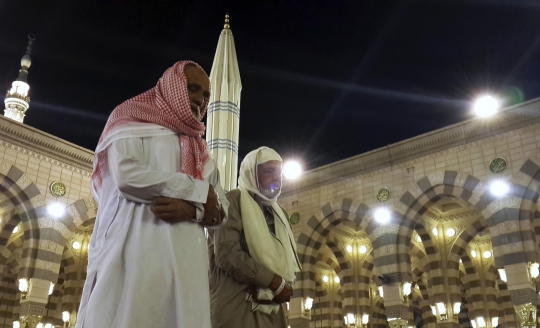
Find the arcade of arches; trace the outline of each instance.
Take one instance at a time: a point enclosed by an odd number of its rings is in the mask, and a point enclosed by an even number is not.
[[[297,181],[286,181],[280,202],[289,211],[303,267],[295,286],[295,294],[286,311],[291,328],[314,327],[535,327],[539,292],[540,212],[537,205],[540,188],[540,100],[535,100],[504,110],[491,119],[473,119],[308,172]],[[13,321],[19,321],[22,327],[35,327],[39,322],[57,327],[74,327],[86,272],[88,247],[97,208],[89,189],[93,152],[0,116],[0,328],[13,327]],[[493,181],[504,182],[509,189],[496,195],[491,188]],[[54,216],[47,209],[58,202],[65,211]]]

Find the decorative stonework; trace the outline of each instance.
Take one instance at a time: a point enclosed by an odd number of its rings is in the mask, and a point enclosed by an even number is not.
[[[514,241],[510,241],[506,240],[505,241],[503,237],[503,242],[507,242],[507,243],[502,245],[501,247],[503,254],[513,254],[517,253],[522,252],[524,251],[523,244],[520,240]]]
[[[67,190],[65,184],[61,182],[57,181],[53,182],[52,182],[50,186],[50,190],[53,195],[57,197],[61,197],[65,195]]]
[[[478,247],[483,246],[487,246],[485,245],[491,246],[491,241],[490,237],[475,237],[470,243],[471,246],[476,246]]]
[[[45,204],[45,196],[40,194],[34,197],[30,200],[33,207],[35,208],[40,207],[40,206]]]
[[[95,200],[91,195],[90,197],[84,198],[84,202],[87,209],[89,210],[91,209],[96,210],[98,206]]]
[[[384,234],[397,234],[400,226],[396,224],[385,224],[387,225],[382,225],[378,227],[373,231],[372,235],[374,239],[376,239]]]
[[[396,245],[385,245],[387,246],[383,246],[375,250],[375,256],[377,257],[395,254],[397,249]]]
[[[92,172],[80,168],[52,158],[47,156],[30,150],[10,143],[4,140],[0,140],[0,146],[2,146],[14,150],[19,153],[21,153],[40,160],[55,166],[80,174],[84,177],[91,177]]]
[[[488,205],[486,209],[482,213],[488,217],[495,213],[504,208],[515,208],[519,209],[520,208],[521,200],[520,198],[512,197],[505,197],[503,198],[498,198],[496,199]]]
[[[458,173],[455,179],[454,184],[454,185],[462,188],[464,185],[466,181],[469,176],[469,174],[464,172],[458,172]]]
[[[381,202],[383,202],[389,199],[390,197],[390,189],[386,187],[382,187],[377,193],[376,198]]]
[[[66,207],[66,211],[70,216],[70,217],[74,219],[80,217],[80,214],[78,210],[74,204],[69,205],[71,206]]]
[[[492,228],[496,234],[504,234],[514,232],[516,232],[520,230],[519,225],[519,221],[515,220],[511,221],[508,221],[502,222],[495,226],[494,229]]]
[[[397,273],[398,271],[399,273],[397,264],[392,264],[394,265],[387,265],[379,267],[379,270],[380,274]],[[377,267],[374,268],[377,269]]]
[[[293,212],[295,213],[292,213],[289,220],[292,225],[298,224],[300,221],[300,214],[297,212]]]
[[[494,173],[499,173],[505,171],[507,167],[507,162],[504,158],[500,157],[497,157],[490,162],[489,167],[490,171]]]
[[[7,175],[11,166],[12,165],[10,165],[3,161],[0,161],[0,173],[3,175]]]
[[[444,180],[444,173],[443,171],[439,171],[429,175],[428,178],[430,182],[432,187],[436,186],[437,185],[443,184]]]
[[[390,328],[407,328],[408,321],[405,319],[397,318],[391,319],[393,318],[389,319],[388,320],[388,321]]]
[[[51,252],[56,253],[57,249],[59,245],[52,241],[46,240],[40,240],[39,243],[39,249],[40,249]]]
[[[514,308],[518,316],[521,323],[521,327],[536,327],[536,317],[537,315],[536,310],[536,306],[531,303],[526,303],[528,304],[525,304],[514,306]]]
[[[37,326],[40,322],[42,318],[42,316],[32,315],[28,315],[26,316],[21,316],[20,319],[20,323],[22,328],[33,328]]]
[[[23,191],[25,189],[33,182],[25,175],[27,174],[23,174],[16,183],[16,185],[20,187]]]
[[[55,264],[52,262],[41,260],[37,259],[35,263],[35,267],[39,269],[41,269],[53,272],[54,270]]]
[[[40,229],[45,228],[52,228],[62,234],[67,228],[63,223],[53,218],[40,218],[38,219],[39,227]]]
[[[429,210],[424,213],[423,217],[425,217],[433,220],[438,223],[445,223],[463,220],[468,220],[474,217],[481,215],[479,211],[475,208],[473,210],[465,212],[455,214],[445,215],[437,215]]]

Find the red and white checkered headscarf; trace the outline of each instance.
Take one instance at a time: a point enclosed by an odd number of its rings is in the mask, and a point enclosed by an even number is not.
[[[180,61],[165,71],[155,87],[135,97],[128,100],[116,107],[110,115],[97,146],[96,151],[92,184],[94,190],[99,192],[101,188],[104,168],[107,163],[107,148],[114,139],[113,135],[129,126],[141,126],[141,123],[151,123],[159,125],[179,134],[181,153],[181,171],[197,179],[202,180],[204,165],[209,159],[206,141],[202,137],[205,130],[205,124],[195,118],[191,109],[187,86],[188,82],[184,72],[185,65],[193,65],[204,71],[199,65],[191,61]],[[206,112],[208,104],[206,102],[200,113],[201,120]]]

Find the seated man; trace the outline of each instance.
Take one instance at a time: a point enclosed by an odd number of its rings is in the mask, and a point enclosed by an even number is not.
[[[282,159],[273,149],[262,147],[249,153],[240,165],[239,188],[225,194],[230,203],[228,213],[228,222],[219,230],[211,231],[209,241],[210,265],[211,317],[212,328],[233,328],[244,327],[257,328],[272,327],[287,328],[286,318],[281,304],[289,301],[293,293],[292,285],[295,281],[296,273],[302,270],[297,256],[295,240],[285,211],[276,202],[281,191],[282,177]]]

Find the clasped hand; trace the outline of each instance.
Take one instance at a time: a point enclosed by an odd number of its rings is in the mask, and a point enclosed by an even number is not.
[[[258,292],[257,287],[253,286],[249,286],[246,291],[251,294],[253,301],[260,304],[276,304],[274,303],[281,304],[290,301],[291,296],[293,296],[293,290],[292,286],[288,283],[286,283],[283,289],[279,294],[275,295],[272,300],[260,300],[256,297],[258,297]],[[282,281],[282,277],[276,274],[275,274],[272,279],[268,287],[274,292],[278,289]]]
[[[196,217],[196,209],[194,205],[184,200],[166,197],[159,197],[154,199],[151,211],[155,214],[157,218],[172,224],[190,220]],[[217,196],[212,186],[210,185],[206,202],[203,206],[205,211],[203,220],[200,224],[204,226],[213,226],[221,224],[223,217],[225,216],[223,211],[220,207],[217,200]]]

